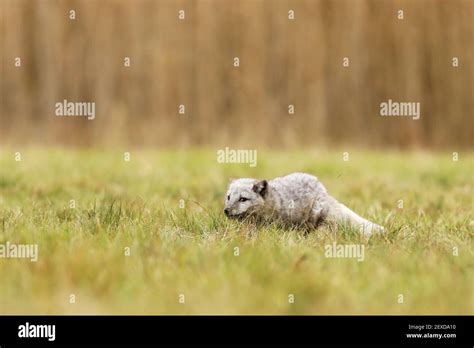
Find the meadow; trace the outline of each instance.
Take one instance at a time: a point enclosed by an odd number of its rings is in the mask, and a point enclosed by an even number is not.
[[[0,152],[0,243],[38,243],[39,255],[37,263],[24,259],[0,259],[0,314],[383,314],[474,314],[473,184],[474,154],[460,153],[458,162],[447,152],[351,151],[347,162],[340,151],[319,149],[286,151],[259,149],[257,166],[216,163],[216,149],[150,150],[130,150],[130,161],[124,161],[124,150],[99,150],[52,148],[25,148],[21,150],[5,147]],[[350,230],[322,228],[308,234],[298,229],[288,230],[276,224],[262,226],[227,219],[222,212],[225,191],[230,178],[245,177],[271,178],[301,170],[316,175],[333,195],[361,215],[385,226],[388,233],[365,240]],[[364,244],[365,260],[325,257],[325,245],[334,244]],[[21,151],[21,161],[14,160],[16,151]]]

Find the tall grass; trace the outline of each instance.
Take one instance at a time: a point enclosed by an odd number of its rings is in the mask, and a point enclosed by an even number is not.
[[[1,0],[0,28],[2,65],[0,135],[2,142],[89,145],[210,145],[282,146],[317,144],[356,144],[364,146],[415,147],[455,149],[472,147],[473,119],[473,52],[472,48],[474,3],[470,0],[427,0],[407,1],[369,0],[248,0],[230,1],[210,0],[188,1],[154,0],[41,0]],[[54,117],[54,104],[65,99],[72,101],[96,101],[98,117],[93,121]],[[421,102],[421,120],[379,117],[379,104],[387,99]],[[177,14],[180,9],[186,10],[186,20],[180,21]],[[14,67],[14,57],[22,57],[22,68]],[[131,68],[123,67],[123,57],[131,57]],[[342,68],[342,57],[350,57],[350,67]],[[180,103],[186,105],[186,115],[177,114]],[[459,68],[452,68],[452,57],[459,57]],[[288,115],[288,104],[295,104],[295,115]],[[295,10],[295,21],[288,20],[289,9]],[[76,10],[76,20],[68,19],[70,9]],[[396,19],[399,8],[404,10],[404,20]],[[233,68],[233,59],[240,57],[240,68]]]

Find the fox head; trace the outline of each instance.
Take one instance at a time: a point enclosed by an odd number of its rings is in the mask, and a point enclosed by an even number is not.
[[[245,178],[232,181],[230,184],[226,194],[224,206],[224,212],[228,217],[237,218],[241,218],[252,215],[261,210],[265,203],[265,199],[268,189],[268,182],[265,180],[261,180]]]

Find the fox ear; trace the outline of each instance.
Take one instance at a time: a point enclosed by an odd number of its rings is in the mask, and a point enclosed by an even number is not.
[[[261,180],[254,184],[252,190],[257,193],[261,195],[264,199],[265,198],[267,191],[268,187],[268,183],[267,180]]]

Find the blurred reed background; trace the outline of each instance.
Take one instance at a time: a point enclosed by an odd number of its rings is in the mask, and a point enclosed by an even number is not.
[[[0,143],[89,146],[154,146],[165,147],[205,145],[216,146],[340,146],[421,148],[454,150],[473,147],[473,36],[474,0],[393,1],[383,0],[286,1],[280,0],[201,0],[197,1],[145,0],[85,0],[71,1],[49,0],[1,0],[0,32],[2,45],[1,112]],[[386,118],[379,116],[379,104],[388,100],[421,102],[421,119],[417,121],[406,118]],[[55,103],[63,101],[95,101],[96,119],[55,117]],[[14,57],[22,57],[22,68],[14,67]],[[350,68],[342,67],[342,57],[350,57]],[[405,20],[397,20],[398,9],[404,9]],[[240,68],[233,68],[233,57],[240,57]],[[288,104],[295,104],[295,115],[288,115]],[[180,103],[186,106],[186,115],[177,113]],[[295,10],[295,21],[288,20],[288,10]],[[124,67],[124,57],[131,57],[131,68]],[[178,20],[178,12],[185,9],[186,20]],[[460,66],[452,68],[452,57],[458,57]],[[70,9],[76,10],[76,20],[69,20]]]

